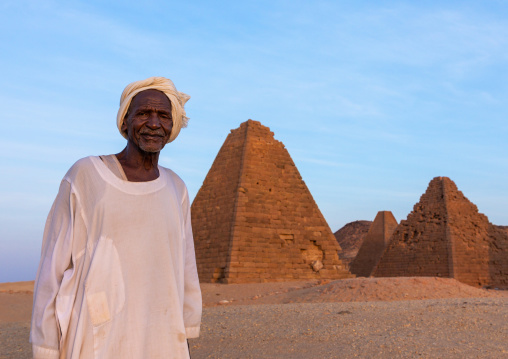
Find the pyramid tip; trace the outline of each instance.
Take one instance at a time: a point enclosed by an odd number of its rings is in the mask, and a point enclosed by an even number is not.
[[[441,181],[446,180],[451,181],[450,177],[442,176],[438,176],[433,178],[434,179],[436,179]]]
[[[261,122],[253,120],[249,118],[248,120],[242,123],[241,122],[241,126],[253,126],[266,127],[262,125]]]
[[[438,177],[434,177],[431,181],[431,182],[435,181],[444,182],[453,182],[449,177],[443,176],[436,176]]]

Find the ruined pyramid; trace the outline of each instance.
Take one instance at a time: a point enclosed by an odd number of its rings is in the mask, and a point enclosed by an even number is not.
[[[263,126],[257,121],[247,120],[228,135],[192,204],[191,211],[198,272],[201,282],[243,283],[250,282],[282,281],[304,279],[335,279],[351,277],[338,258],[339,246],[290,156],[282,143],[274,139],[273,134],[268,127]]]
[[[369,277],[382,255],[389,242],[391,235],[398,225],[396,220],[391,211],[379,211],[376,216],[356,256],[350,266],[350,272],[358,276]]]
[[[454,278],[466,284],[477,286],[508,287],[508,234],[490,223],[485,215],[479,213],[477,207],[466,198],[457,188],[453,181],[446,177],[436,177],[430,183],[426,191],[407,218],[401,222],[393,234],[389,244],[373,273],[377,277],[406,276],[434,276]]]

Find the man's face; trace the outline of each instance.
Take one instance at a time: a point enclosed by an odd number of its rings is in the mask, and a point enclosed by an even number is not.
[[[173,127],[173,123],[171,111],[171,103],[165,94],[156,90],[151,89],[140,92],[136,95],[131,102],[130,107],[122,125],[122,130],[127,133],[129,141],[144,151],[153,153],[161,151],[169,139]]]

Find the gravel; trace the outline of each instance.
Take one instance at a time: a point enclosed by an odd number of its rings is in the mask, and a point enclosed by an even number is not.
[[[204,309],[201,337],[190,341],[192,358],[413,358],[508,358],[508,300],[504,298],[468,299],[422,300],[398,302],[313,303],[270,305],[213,307]]]

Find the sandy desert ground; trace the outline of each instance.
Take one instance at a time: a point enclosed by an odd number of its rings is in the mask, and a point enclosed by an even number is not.
[[[508,291],[479,289],[462,284],[452,279],[416,277],[412,278],[361,278],[332,281],[315,281],[249,284],[202,284],[204,311],[200,338],[190,340],[191,355],[193,359],[206,358],[508,358]],[[0,358],[31,358],[31,350],[28,340],[32,298],[33,282],[0,283]]]

